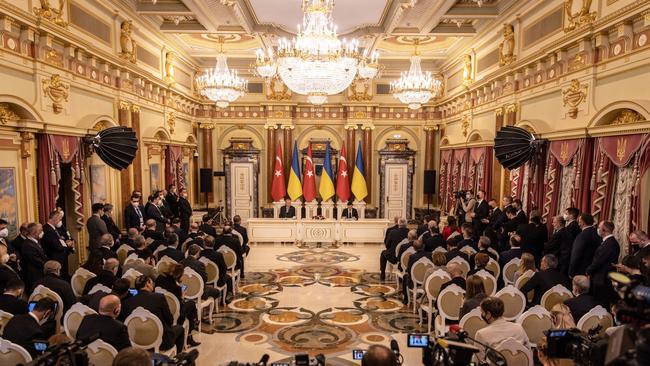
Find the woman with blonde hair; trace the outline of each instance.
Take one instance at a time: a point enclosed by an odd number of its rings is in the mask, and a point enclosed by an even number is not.
[[[576,324],[574,319],[568,306],[562,303],[557,303],[559,304],[554,305],[550,312],[553,323],[553,329],[568,329],[575,328]]]
[[[531,270],[536,273],[537,269],[535,265],[535,260],[533,255],[529,253],[523,253],[520,259],[520,263],[514,275],[515,284],[519,277],[529,270]]]

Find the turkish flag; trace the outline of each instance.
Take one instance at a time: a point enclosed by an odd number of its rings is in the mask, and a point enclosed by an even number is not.
[[[346,156],[345,144],[341,149],[337,175],[336,186],[336,194],[341,202],[345,202],[349,200],[350,196],[350,185],[348,168],[345,156]]]
[[[305,202],[311,202],[316,196],[315,172],[313,163],[312,158],[312,154],[311,143],[308,148],[306,161],[305,162],[305,167],[303,171],[303,184],[302,189]]]
[[[272,180],[272,190],[271,194],[274,201],[281,201],[285,197],[286,193],[285,181],[283,172],[282,153],[282,148],[279,143],[276,152],[275,166],[274,168]]]

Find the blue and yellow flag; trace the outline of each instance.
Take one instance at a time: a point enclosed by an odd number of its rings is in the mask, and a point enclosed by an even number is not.
[[[297,144],[295,141],[294,144],[291,169],[289,175],[289,179],[288,183],[287,192],[292,201],[297,200],[302,194],[301,176],[300,169],[300,165],[297,146]]]
[[[357,153],[351,186],[351,190],[357,200],[360,201],[364,199],[368,195],[367,186],[365,178],[364,165],[361,146],[361,142],[358,143]]]
[[[335,193],[333,172],[332,171],[330,152],[330,146],[328,141],[326,146],[326,150],[321,178],[320,177],[319,191],[322,201],[326,201],[333,197]]]

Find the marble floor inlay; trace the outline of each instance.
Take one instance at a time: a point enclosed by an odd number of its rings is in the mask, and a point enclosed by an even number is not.
[[[295,247],[254,246],[246,264],[251,260],[254,269],[261,269],[263,260],[271,267],[266,271],[247,272],[234,301],[214,315],[213,325],[204,324],[204,333],[201,340],[199,364],[214,362],[222,364],[235,359],[246,362],[257,361],[257,354],[270,353],[272,362],[288,360],[294,353],[325,354],[329,365],[351,365],[351,350],[357,348],[365,349],[372,344],[387,344],[392,334],[398,333],[426,331],[419,323],[418,316],[401,304],[401,291],[396,290],[394,281],[383,282],[379,281],[377,264],[365,265],[359,261],[377,262],[381,246],[369,246],[363,247],[349,247],[336,249],[299,249]],[[235,337],[234,345],[243,352],[230,352],[225,350]],[[276,250],[273,261],[267,256]],[[243,350],[256,350],[251,353]]]

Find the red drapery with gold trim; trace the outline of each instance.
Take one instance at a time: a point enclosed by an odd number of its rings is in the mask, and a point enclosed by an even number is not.
[[[460,190],[471,190],[475,191],[482,189],[489,193],[492,185],[493,147],[483,147],[450,149],[441,151],[440,182],[440,203],[443,211],[447,212],[455,207],[456,203],[453,193]]]
[[[570,169],[567,173],[571,173],[576,165],[578,165],[577,159],[574,159],[585,142],[585,139],[571,139],[571,140],[550,141],[546,161],[544,199],[542,209],[542,217],[547,223],[550,231],[552,224],[551,218],[567,207],[561,207],[561,198],[563,190],[570,190],[564,193],[573,196],[573,192],[576,186],[582,185],[584,183],[571,179],[566,186],[562,186],[562,182],[565,169]],[[570,205],[575,205],[572,199]]]
[[[165,178],[166,186],[169,186],[171,184],[175,184],[179,189],[185,186],[183,170],[183,159],[182,148],[179,146],[168,146],[165,153]]]

